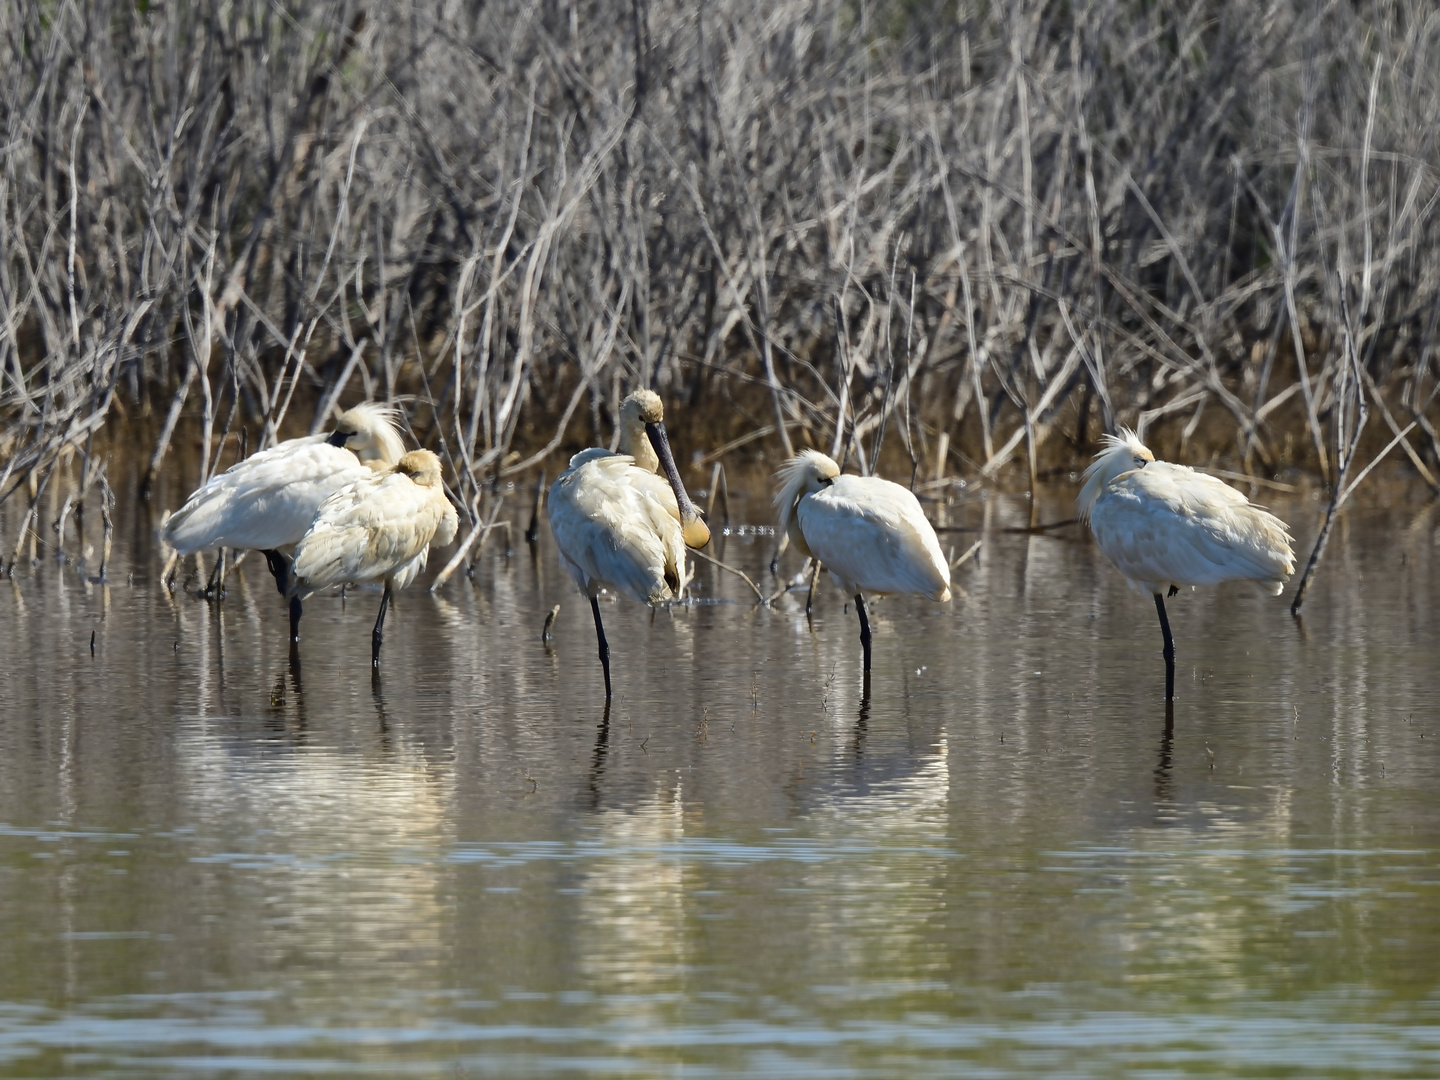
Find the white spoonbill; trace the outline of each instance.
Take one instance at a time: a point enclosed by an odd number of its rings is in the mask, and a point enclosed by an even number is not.
[[[405,452],[391,408],[364,402],[342,413],[332,433],[292,439],[250,456],[197,489],[165,523],[164,540],[182,556],[215,547],[261,550],[282,595],[290,595],[289,558],[281,551],[299,542],[325,499],[340,488],[371,473],[372,469],[390,468]],[[297,642],[301,603],[297,596],[290,596],[290,639]]]
[[[709,540],[708,529],[687,494],[673,460],[663,422],[663,405],[658,395],[645,389],[629,394],[622,403],[620,422],[620,455],[598,447],[577,453],[549,491],[548,512],[561,563],[581,590],[590,598],[608,700],[612,695],[608,647],[597,597],[603,587],[652,606],[679,596],[688,578],[685,547],[703,547]],[[662,468],[665,481],[656,474]]]
[[[821,563],[846,593],[854,596],[860,623],[866,682],[871,668],[871,634],[863,593],[917,594],[942,603],[950,598],[950,570],[934,531],[913,492],[885,479],[842,474],[834,460],[815,450],[805,450],[780,468],[776,476],[782,484],[775,500],[780,512],[779,529],[800,553]]]
[[[1100,548],[1133,587],[1153,594],[1163,634],[1166,666],[1166,701],[1174,698],[1174,645],[1162,593],[1174,596],[1181,586],[1210,585],[1232,580],[1250,580],[1277,596],[1294,570],[1292,538],[1286,525],[1274,515],[1249,503],[1245,496],[1219,479],[1185,466],[1156,460],[1133,431],[1122,427],[1120,436],[1104,436],[1106,447],[1086,470],[1077,503],[1080,519],[1088,522]]]
[[[372,665],[378,666],[385,616],[393,591],[406,587],[426,565],[430,545],[443,546],[455,539],[459,515],[444,493],[439,457],[426,449],[406,453],[392,469],[359,478],[327,497],[295,549],[293,592],[306,594],[343,583],[383,582],[384,588],[379,613],[372,632]]]

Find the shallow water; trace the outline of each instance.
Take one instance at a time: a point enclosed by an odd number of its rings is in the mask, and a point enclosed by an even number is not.
[[[545,531],[537,553],[496,540],[439,594],[405,592],[389,621],[380,682],[370,682],[367,639],[378,596],[365,591],[311,601],[296,662],[285,645],[285,612],[258,558],[244,562],[220,605],[163,591],[143,519],[123,526],[108,587],[47,555],[0,583],[0,921],[0,1076],[618,1076],[635,1077],[1434,1076],[1440,1073],[1440,644],[1440,519],[1433,510],[1352,511],[1339,527],[1302,623],[1278,600],[1236,585],[1173,599],[1180,698],[1167,724],[1155,614],[1074,526],[1026,536],[1028,501],[991,495],[949,508],[945,546],[985,542],[948,605],[893,599],[874,604],[875,674],[869,702],[861,700],[855,613],[826,581],[808,625],[801,591],[759,610],[742,581],[701,564],[696,603],[653,614],[628,602],[605,605],[618,699],[605,711],[588,607],[559,572]],[[725,537],[723,556],[769,588],[770,535]],[[1308,548],[1320,507],[1272,502]],[[562,604],[552,649],[539,640],[545,611]],[[1059,491],[1038,518],[1070,517],[1069,492]],[[737,507],[750,522],[769,520],[760,499]]]

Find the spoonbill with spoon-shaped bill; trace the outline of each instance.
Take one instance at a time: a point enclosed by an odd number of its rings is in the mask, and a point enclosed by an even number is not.
[[[686,493],[672,455],[663,422],[663,403],[653,391],[639,390],[627,396],[621,407],[619,455],[599,447],[577,453],[549,491],[548,511],[561,562],[579,588],[590,598],[608,700],[612,695],[608,645],[597,599],[602,587],[653,606],[679,597],[689,577],[685,554],[686,547],[702,548],[709,540],[709,530]]]

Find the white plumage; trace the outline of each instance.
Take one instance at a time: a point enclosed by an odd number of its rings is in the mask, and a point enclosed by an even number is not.
[[[1134,587],[1154,594],[1164,636],[1167,667],[1167,700],[1173,697],[1173,642],[1164,605],[1164,594],[1174,595],[1181,586],[1211,585],[1232,580],[1250,580],[1277,596],[1294,570],[1292,538],[1284,523],[1217,478],[1185,466],[1159,461],[1131,430],[1122,428],[1120,436],[1104,436],[1106,447],[1086,470],[1077,506],[1082,521],[1087,521],[1102,551]]]
[[[637,466],[633,457],[588,450],[572,457],[569,468],[558,478],[550,493],[550,521],[562,564],[581,591],[592,598],[605,586],[630,599],[655,605],[678,597],[689,577],[680,523],[656,489],[658,478]],[[673,496],[664,484],[657,485],[665,495]]]
[[[290,593],[289,558],[282,552],[300,541],[324,500],[343,486],[397,462],[406,450],[394,423],[394,409],[365,402],[343,412],[331,434],[291,439],[253,455],[210,480],[190,495],[185,504],[165,521],[164,540],[182,557],[211,547],[262,550],[282,596]],[[297,641],[302,606],[297,595],[290,598],[290,641]]]
[[[292,546],[303,536],[321,503],[333,492],[377,468],[390,468],[405,452],[390,409],[372,404],[360,404],[343,413],[333,434],[292,439],[255,454],[215,477],[191,494],[183,506],[169,517],[164,530],[165,541],[182,556],[213,547],[266,550]]]
[[[293,566],[296,593],[305,594],[342,583],[384,582],[380,612],[372,635],[372,663],[378,663],[385,614],[393,591],[407,586],[426,565],[430,545],[442,546],[454,540],[458,527],[458,515],[443,491],[440,460],[427,449],[406,453],[392,469],[364,476],[340,489],[324,501],[297,547]]]
[[[591,601],[608,699],[611,695],[608,647],[596,597],[605,587],[629,598],[654,605],[679,597],[689,579],[685,547],[702,547],[709,539],[708,531],[681,484],[663,426],[663,406],[657,394],[644,390],[629,394],[621,406],[619,455],[602,448],[590,448],[571,457],[567,470],[555,481],[548,496],[548,513],[561,564]],[[663,468],[666,480],[656,474]]]
[[[782,485],[775,500],[780,512],[780,529],[801,554],[818,560],[846,593],[855,597],[860,620],[865,672],[870,670],[870,631],[862,593],[917,594],[942,603],[950,598],[950,570],[935,533],[913,493],[898,484],[875,477],[844,475],[830,457],[809,449],[791,460],[776,473]]]

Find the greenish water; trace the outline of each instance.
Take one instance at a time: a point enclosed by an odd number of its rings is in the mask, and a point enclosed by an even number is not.
[[[1303,623],[1245,586],[1200,591],[1171,601],[1181,697],[1167,723],[1155,613],[1074,527],[1025,536],[1026,501],[992,496],[949,510],[945,546],[985,541],[948,605],[888,599],[874,605],[876,668],[869,702],[861,700],[855,613],[826,581],[807,625],[802,591],[757,610],[743,581],[701,565],[695,604],[653,614],[631,603],[605,605],[618,700],[605,712],[589,610],[559,571],[543,529],[538,553],[496,542],[437,596],[407,591],[388,622],[381,680],[370,682],[368,636],[378,597],[365,591],[310,602],[297,661],[285,645],[285,612],[258,558],[243,563],[221,605],[163,592],[144,520],[123,525],[108,588],[46,554],[0,583],[0,1076],[1002,1077],[1069,1076],[1433,1077],[1440,1074],[1440,679],[1436,613],[1440,524],[1434,511],[1353,511],[1338,530]],[[771,536],[725,537],[723,556],[769,588]],[[1274,504],[1309,548],[1319,504]],[[563,605],[549,650],[539,628],[552,603]],[[1062,491],[1041,520],[1071,516]],[[768,520],[760,499],[741,507],[751,522]]]

